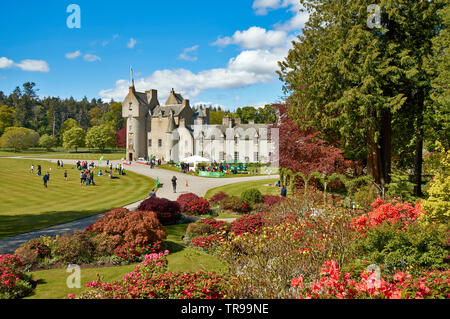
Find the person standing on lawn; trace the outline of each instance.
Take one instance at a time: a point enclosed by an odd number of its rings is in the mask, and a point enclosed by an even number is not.
[[[287,195],[287,190],[285,186],[285,185],[282,184],[281,187],[281,195],[282,197],[286,197]]]
[[[33,174],[34,172],[34,165],[32,164],[30,169],[30,173]]]
[[[67,170],[65,170],[64,175],[64,180],[67,181],[68,179],[68,175]]]
[[[50,177],[48,172],[47,174],[43,176],[44,187],[47,188],[47,184],[49,180]]]

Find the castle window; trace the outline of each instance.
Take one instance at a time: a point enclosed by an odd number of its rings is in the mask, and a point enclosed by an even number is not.
[[[220,152],[219,155],[219,159],[220,161],[224,161],[225,159],[225,152]]]
[[[162,147],[162,139],[158,139],[158,147]]]
[[[237,162],[239,161],[239,152],[234,152],[234,161]]]
[[[238,144],[239,138],[236,136],[234,139],[234,143],[237,144]]]
[[[254,160],[255,162],[259,162],[259,153],[258,152],[254,152]]]
[[[149,139],[149,147],[152,147],[152,139]]]

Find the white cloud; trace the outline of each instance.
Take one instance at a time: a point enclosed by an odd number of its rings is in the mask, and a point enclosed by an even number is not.
[[[186,69],[168,70],[157,70],[147,77],[134,80],[137,91],[144,91],[150,89],[157,89],[162,102],[167,97],[172,87],[175,88],[188,98],[192,98],[209,89],[224,89],[241,88],[260,83],[267,83],[277,78],[275,72],[278,68],[277,62],[283,59],[287,55],[288,46],[271,50],[247,50],[242,52],[234,58],[230,59],[226,67],[213,69],[204,70],[196,73]],[[117,80],[114,88],[100,91],[99,96],[106,100],[114,99],[119,101],[124,99],[128,92],[129,80]]]
[[[16,66],[25,71],[39,72],[43,72],[46,73],[50,71],[49,67],[46,61],[40,60],[32,60],[28,59],[20,62],[21,63],[16,64]]]
[[[92,62],[101,61],[101,58],[95,55],[91,54],[85,54],[83,58],[84,60],[88,62]]]
[[[180,54],[178,58],[182,60],[191,61],[195,61],[199,58],[196,56],[191,56],[187,53],[194,52],[196,52],[199,46],[200,45],[195,45],[195,46],[188,48],[184,49],[182,53]]]
[[[14,61],[9,59],[5,57],[1,57],[0,60],[0,69],[7,68],[9,68],[13,66],[14,65]]]
[[[310,13],[301,11],[303,8],[299,0],[255,0],[253,3],[253,8],[257,15],[266,15],[269,10],[276,10],[282,8],[287,8],[291,12],[295,14],[291,19],[283,23],[279,23],[275,25],[276,29],[289,32],[296,30],[300,30],[308,20]]]
[[[219,37],[217,41],[212,44],[223,47],[231,44],[235,44],[247,49],[253,49],[274,47],[283,46],[286,42],[287,33],[284,31],[272,30],[268,30],[258,27],[254,26],[244,31],[236,31],[232,37]]]
[[[281,7],[282,5],[283,0],[255,0],[252,6],[255,11],[256,15],[265,15],[268,13],[268,9],[277,9]]]
[[[81,55],[81,52],[78,50],[72,53],[68,53],[64,56],[68,59],[75,59]]]
[[[127,43],[127,47],[131,49],[134,48],[137,42],[134,38],[130,38],[129,42]]]

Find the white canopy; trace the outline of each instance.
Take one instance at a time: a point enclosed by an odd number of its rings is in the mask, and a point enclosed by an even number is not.
[[[202,157],[198,155],[194,155],[194,156],[187,157],[181,160],[181,162],[188,163],[188,164],[193,163],[194,165],[194,169],[196,169],[198,163],[206,162],[210,162],[211,160],[207,158]]]
[[[200,155],[196,155],[188,157],[187,157],[181,160],[181,162],[190,163],[197,163],[206,162],[210,162],[211,160],[207,158],[199,156]]]

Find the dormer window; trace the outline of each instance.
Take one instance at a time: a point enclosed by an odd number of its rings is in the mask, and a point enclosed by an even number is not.
[[[132,111],[132,104],[130,101],[129,106],[129,110]]]

